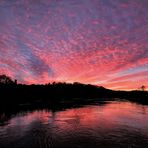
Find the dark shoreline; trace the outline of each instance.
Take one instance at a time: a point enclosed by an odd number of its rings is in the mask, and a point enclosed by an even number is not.
[[[54,84],[42,85],[24,85],[20,84],[6,85],[0,85],[0,108],[13,108],[21,104],[30,104],[34,106],[37,104],[43,105],[44,104],[53,106],[57,106],[61,107],[68,104],[69,105],[81,104],[90,103],[96,100],[100,100],[105,101],[103,100],[107,99],[111,100],[115,98],[123,99],[138,103],[145,105],[148,105],[148,91],[137,91],[139,90],[131,91],[116,91],[104,88],[105,87],[100,86],[100,87],[88,84],[89,85],[78,83],[69,84],[65,83],[52,83]]]

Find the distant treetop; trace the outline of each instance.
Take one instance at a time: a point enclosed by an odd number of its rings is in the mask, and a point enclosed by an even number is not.
[[[146,86],[143,85],[140,87],[142,91],[145,91],[146,87]]]
[[[0,75],[0,84],[15,84],[16,83],[16,79],[14,82],[9,76],[4,75]]]

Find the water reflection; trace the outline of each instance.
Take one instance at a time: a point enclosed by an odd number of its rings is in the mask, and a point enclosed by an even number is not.
[[[62,147],[72,148],[109,147],[144,147],[146,148],[148,144],[148,106],[139,105],[127,102],[113,101],[107,104],[101,105],[87,105],[83,107],[77,108],[68,109],[61,111],[54,112],[46,109],[42,110],[37,110],[29,112],[18,113],[17,115],[9,117],[9,119],[3,114],[0,115],[0,118],[3,123],[0,127],[0,148],[6,147],[25,148],[40,147],[44,148],[51,147],[55,148]]]

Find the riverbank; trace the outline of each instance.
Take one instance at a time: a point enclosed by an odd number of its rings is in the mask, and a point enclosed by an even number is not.
[[[60,106],[66,104],[72,104],[70,105],[79,104],[84,104],[88,102],[93,102],[95,99],[100,100],[110,99],[111,100],[115,98],[124,99],[135,102],[148,105],[148,92],[146,91],[136,91],[138,90],[132,91],[116,91],[104,88],[105,87],[100,86],[96,86],[88,84],[89,85],[78,83],[71,84],[63,83],[54,83],[56,84],[40,85],[24,85],[20,84],[16,85],[0,85],[0,93],[1,99],[0,106],[7,107],[13,107],[14,105],[27,104],[33,104],[31,105],[40,104],[49,104],[52,106],[56,106],[57,104]]]

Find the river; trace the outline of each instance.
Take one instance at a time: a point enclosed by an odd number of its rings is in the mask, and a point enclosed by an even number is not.
[[[107,101],[103,103],[99,103],[72,108],[55,111],[47,109],[41,109],[29,111],[21,111],[14,114],[13,113],[9,116],[5,113],[0,113],[0,148],[148,148],[148,106],[129,102],[127,101]]]

